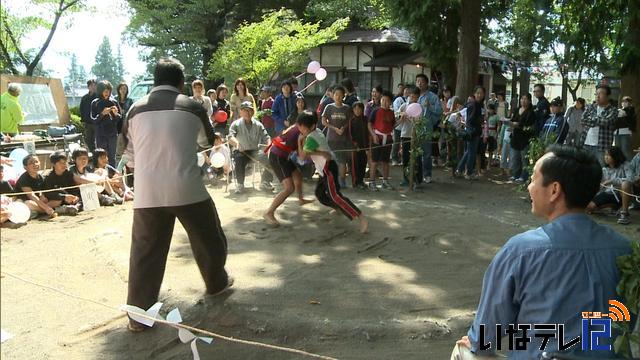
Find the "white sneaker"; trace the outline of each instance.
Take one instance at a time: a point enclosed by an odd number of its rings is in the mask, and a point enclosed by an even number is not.
[[[425,184],[429,184],[432,183],[432,177],[428,176],[424,177],[423,181]]]

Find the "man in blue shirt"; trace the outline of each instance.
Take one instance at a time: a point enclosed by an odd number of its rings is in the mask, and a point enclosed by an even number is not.
[[[424,74],[417,74],[415,82],[416,86],[420,89],[420,96],[418,102],[423,106],[423,116],[427,119],[425,125],[427,132],[432,134],[432,130],[439,124],[440,118],[443,112],[442,106],[438,97],[435,93],[429,90],[428,85],[429,84],[428,77]],[[425,184],[431,183],[432,169],[432,159],[433,139],[430,137],[425,140],[423,147],[423,175]]]
[[[608,313],[608,301],[616,298],[616,286],[620,278],[615,258],[630,253],[631,249],[629,241],[608,227],[597,224],[585,214],[585,207],[599,189],[602,171],[596,158],[576,148],[554,145],[535,165],[528,189],[532,200],[532,213],[547,220],[549,224],[517,235],[510,239],[494,258],[485,273],[480,301],[476,316],[467,336],[458,341],[458,345],[469,347],[475,354],[484,355],[495,352],[496,341],[505,335],[510,324],[564,324],[564,344],[582,334],[581,312],[597,312]],[[510,351],[509,359],[539,359],[542,354],[540,347],[544,337],[535,337],[533,328],[526,334],[532,339],[525,350]],[[588,357],[606,358],[613,354],[593,351],[579,352],[581,346],[579,342],[568,351]],[[544,351],[558,352],[558,339],[554,337],[549,340]],[[489,343],[493,344],[490,349],[482,351],[480,347]],[[502,340],[502,348],[506,349],[510,341]],[[496,327],[501,324],[501,334],[496,334]],[[484,323],[484,335],[479,332]]]

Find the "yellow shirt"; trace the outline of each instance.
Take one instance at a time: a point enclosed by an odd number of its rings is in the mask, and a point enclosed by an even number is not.
[[[5,133],[15,134],[19,132],[18,126],[23,123],[24,117],[21,106],[18,101],[18,97],[12,95],[8,92],[5,92],[0,98],[0,132]]]

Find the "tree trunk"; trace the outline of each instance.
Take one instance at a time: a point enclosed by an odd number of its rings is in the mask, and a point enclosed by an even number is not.
[[[518,82],[518,76],[517,67],[514,63],[512,71],[511,91],[511,97],[513,98],[518,92],[517,86]]]
[[[38,53],[31,62],[31,63],[27,65],[26,74],[28,76],[32,76],[44,53],[48,47],[50,43],[57,28],[60,19],[65,9],[63,9],[64,2],[62,0],[57,11],[52,25],[47,38]]]
[[[624,65],[629,65],[626,72],[622,74],[621,85],[621,96],[630,96],[637,104],[640,97],[640,66],[640,59],[637,54],[637,49],[640,49],[640,1],[636,0],[629,2],[629,11],[630,21],[629,32],[626,38],[626,45],[636,49],[635,55],[635,59],[631,58],[627,59],[628,64]],[[640,126],[636,125],[636,132],[633,132],[632,139],[633,148],[640,146]],[[639,115],[640,111],[636,111],[636,120],[640,123]],[[636,109],[640,108],[636,104]]]
[[[473,87],[477,84],[478,74],[480,35],[481,2],[476,0],[461,0],[461,17],[460,46],[457,67],[456,94],[464,100],[473,93]]]
[[[566,109],[567,103],[567,94],[569,85],[567,75],[566,77],[564,73],[562,75],[562,85],[561,96],[564,108]],[[575,101],[575,96],[572,92],[572,95],[574,98],[573,100]]]
[[[526,69],[521,69],[520,74],[519,83],[520,81],[520,95],[526,94],[529,93],[530,79],[531,74],[529,72],[528,68],[530,64],[528,61],[525,65]]]

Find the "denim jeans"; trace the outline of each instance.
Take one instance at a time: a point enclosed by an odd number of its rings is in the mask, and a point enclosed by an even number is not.
[[[423,152],[422,157],[422,163],[423,177],[432,177],[432,169],[433,165],[432,163],[433,139],[428,139],[423,143],[422,148]]]
[[[464,154],[461,160],[458,165],[457,171],[461,173],[466,169],[466,175],[473,175],[475,172],[476,156],[478,149],[480,138],[478,137],[474,137],[470,140],[464,142],[465,146]]]
[[[615,135],[615,146],[619,147],[622,151],[625,156],[627,161],[630,161],[634,156],[633,151],[632,153],[631,135]]]
[[[511,167],[511,171],[510,173],[512,177],[523,179],[528,179],[528,173],[526,167],[528,164],[528,146],[522,150],[518,150],[511,148],[510,159]]]
[[[505,170],[510,168],[510,156],[511,150],[510,143],[506,142],[503,141],[502,145],[500,163],[500,168]]]

